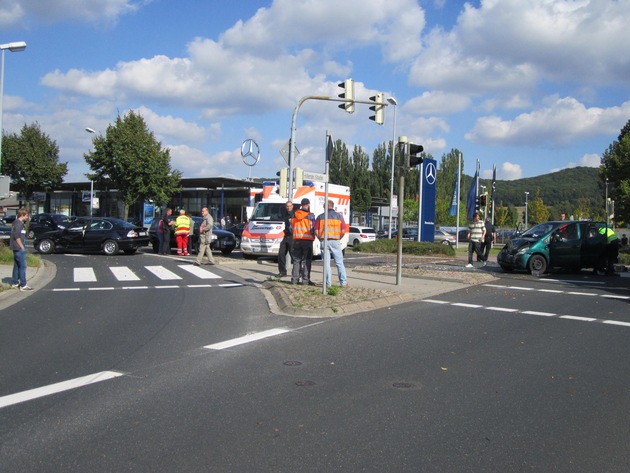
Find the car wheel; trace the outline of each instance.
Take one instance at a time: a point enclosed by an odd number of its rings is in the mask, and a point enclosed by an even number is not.
[[[103,251],[106,255],[110,256],[118,254],[119,250],[119,247],[116,241],[112,240],[106,240],[103,244]]]
[[[35,235],[34,234],[33,230],[29,230],[28,235],[27,233],[27,238],[29,239],[33,239]]]
[[[137,248],[132,248],[134,249],[130,249],[124,250],[124,252],[125,254],[130,255],[135,254],[137,252]]]
[[[221,253],[226,256],[231,254],[233,250],[233,248],[229,248],[231,249],[223,249],[222,248]]]
[[[547,262],[545,258],[541,255],[536,254],[529,259],[528,266],[530,273],[535,273],[542,274],[546,272],[547,268]]]
[[[441,243],[445,245],[450,245],[449,241],[447,240],[443,240]]]
[[[44,239],[39,242],[37,247],[37,251],[43,254],[50,254],[54,252],[55,250],[55,245],[53,241],[49,239]]]
[[[236,240],[236,248],[240,248],[241,242],[241,237],[238,237],[237,235]]]
[[[361,244],[359,243],[361,243],[359,239],[355,239],[353,242],[353,246],[357,246]]]

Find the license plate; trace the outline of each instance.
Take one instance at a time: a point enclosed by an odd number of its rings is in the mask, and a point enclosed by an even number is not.
[[[138,235],[141,236],[146,236],[146,232],[138,232]]]

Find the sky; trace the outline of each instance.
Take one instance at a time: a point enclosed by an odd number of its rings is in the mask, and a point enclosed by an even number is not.
[[[537,176],[576,166],[598,166],[602,155],[630,118],[630,52],[627,29],[630,0],[488,0],[468,2],[445,0],[7,0],[0,0],[0,45],[25,40],[25,52],[5,52],[3,126],[5,133],[18,133],[25,124],[36,123],[60,148],[60,161],[69,163],[65,182],[86,181],[89,170],[83,155],[93,149],[88,127],[101,134],[129,109],[141,114],[161,145],[170,149],[172,167],[187,177],[272,177],[287,164],[280,152],[290,138],[292,117],[303,96],[337,97],[342,91],[338,84],[351,77],[355,82],[355,99],[365,101],[380,91],[398,103],[387,107],[383,126],[369,120],[369,105],[358,104],[351,115],[331,101],[307,100],[297,109],[295,143],[299,153],[294,165],[311,172],[323,172],[326,133],[346,143],[350,151],[358,144],[370,155],[378,145],[402,135],[419,144],[439,162],[444,154],[458,148],[464,156],[464,173],[473,176],[478,159],[482,177],[489,178],[496,164],[498,180],[510,180]],[[260,145],[261,157],[255,166],[246,166],[241,156],[241,143],[250,137]]]

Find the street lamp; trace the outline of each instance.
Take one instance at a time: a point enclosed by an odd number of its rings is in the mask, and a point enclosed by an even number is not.
[[[392,163],[391,164],[391,172],[390,195],[389,220],[389,225],[388,238],[391,239],[393,220],[393,193],[394,185],[395,163],[396,124],[396,109],[397,103],[396,99],[392,97],[388,97],[387,100],[390,104],[394,106],[393,125],[393,132],[391,152]]]
[[[93,180],[90,180],[91,185],[90,190],[90,201],[89,205],[90,211],[90,217],[92,217],[93,213],[93,190],[94,192],[93,185]],[[85,131],[92,134],[96,134],[95,130],[89,127],[85,127]]]
[[[2,52],[1,56],[0,79],[0,171],[1,169],[2,148],[3,128],[2,124],[3,108],[3,100],[4,78],[4,72],[5,50],[9,49],[8,50],[12,52],[20,52],[25,50],[27,45],[23,42],[14,42],[0,45],[0,49]]]
[[[529,192],[524,192],[525,194],[525,226],[524,230],[527,230],[528,228],[528,198]]]

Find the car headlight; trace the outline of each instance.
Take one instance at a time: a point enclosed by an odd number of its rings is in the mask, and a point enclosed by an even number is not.
[[[218,240],[218,239],[217,235],[213,233],[211,238],[213,241]]]

